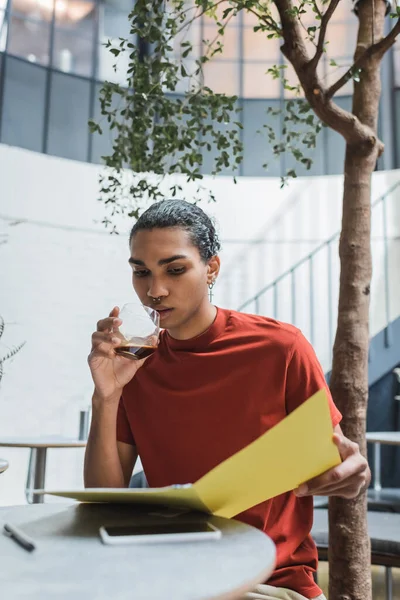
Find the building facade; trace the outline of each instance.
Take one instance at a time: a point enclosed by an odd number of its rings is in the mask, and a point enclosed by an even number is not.
[[[105,47],[107,41],[129,36],[129,13],[135,0],[0,0],[0,142],[75,160],[98,163],[110,151],[111,137],[105,126],[103,136],[89,134],[87,124],[89,119],[100,120],[98,93],[104,80],[124,81],[124,64],[120,64],[116,74],[113,69],[115,59]],[[255,21],[253,15],[242,13],[228,24],[224,38],[224,52],[205,65],[205,83],[216,91],[238,95],[241,108],[240,117],[243,127],[244,159],[238,175],[251,176],[278,176],[295,167],[298,175],[338,174],[343,171],[344,143],[340,136],[325,127],[319,135],[317,149],[305,152],[314,161],[309,171],[298,165],[292,156],[287,153],[276,159],[266,137],[258,133],[265,122],[271,123],[272,117],[267,114],[268,107],[281,108],[294,94],[265,73],[272,65],[285,63],[277,40],[267,40],[265,33],[253,31]],[[385,152],[377,168],[390,169],[400,167],[400,89],[400,45],[398,44],[386,55],[382,69],[382,95],[379,132],[385,143]],[[320,74],[328,86],[351,65],[358,23],[349,0],[339,5],[329,26],[327,52],[320,66]],[[215,21],[203,16],[190,30],[194,49],[202,53],[202,39],[212,39],[216,32]],[[340,106],[351,108],[351,81],[335,97]],[[288,64],[284,72],[290,85],[295,83],[295,75]],[[204,160],[204,172],[210,172],[212,157],[212,153]],[[278,137],[281,126],[279,117],[274,119]],[[394,23],[387,18],[387,29]],[[261,166],[268,162],[268,171]]]

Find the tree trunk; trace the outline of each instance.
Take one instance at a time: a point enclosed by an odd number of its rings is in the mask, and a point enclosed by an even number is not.
[[[330,385],[334,400],[343,415],[342,428],[346,436],[359,444],[362,454],[366,454],[365,430],[368,395],[369,302],[372,267],[370,240],[371,218],[371,176],[378,158],[379,144],[376,136],[355,145],[346,146],[342,225],[339,250],[341,266],[339,304],[337,329],[333,353],[333,361]],[[367,528],[367,499],[365,491],[356,499],[351,501],[332,497],[329,503],[330,542],[329,549],[329,600],[371,600],[370,546]],[[352,113],[376,133],[381,88],[380,81],[380,60],[372,58],[361,74],[359,83],[355,83]],[[369,46],[383,37],[384,27],[385,3],[381,0],[361,0],[358,6],[360,21],[355,59]]]

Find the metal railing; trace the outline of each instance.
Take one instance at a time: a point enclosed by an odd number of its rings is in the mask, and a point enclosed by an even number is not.
[[[319,355],[324,367],[330,366],[334,336],[334,329],[337,313],[337,302],[339,291],[339,266],[338,247],[340,231],[338,231],[274,280],[265,286],[239,306],[238,310],[268,315],[276,319],[288,321],[302,329]],[[378,299],[379,321],[383,326],[375,325],[380,330],[385,329],[385,344],[390,346],[390,323],[393,318],[400,315],[400,295],[396,306],[392,306],[390,246],[397,242],[395,252],[400,252],[400,193],[394,197],[394,191],[400,192],[400,181],[397,181],[391,188],[372,203],[372,252],[375,265],[371,294],[375,291],[375,300]],[[397,222],[390,223],[388,214],[389,210],[388,203],[391,202],[390,210],[399,207],[399,218]],[[383,285],[375,286],[375,272],[381,279]],[[318,343],[323,337],[325,348],[318,351]],[[375,234],[376,228],[381,230],[381,236]],[[389,228],[395,229],[394,235],[390,235]],[[319,314],[324,307],[324,319]],[[400,280],[399,267],[396,280]],[[396,276],[393,269],[392,278]]]

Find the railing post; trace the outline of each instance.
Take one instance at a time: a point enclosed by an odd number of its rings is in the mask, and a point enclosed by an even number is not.
[[[309,304],[310,326],[310,341],[313,346],[314,343],[315,334],[314,325],[314,284],[313,261],[313,256],[311,253],[308,258],[309,262]]]
[[[296,321],[296,289],[295,272],[293,268],[291,271],[291,320],[293,325],[295,325]]]
[[[385,319],[386,323],[384,332],[385,346],[389,347],[391,344],[390,313],[390,296],[389,273],[389,248],[387,226],[387,215],[386,200],[387,196],[382,196],[382,208],[384,247],[384,283],[385,305]]]
[[[277,283],[275,282],[273,286],[273,315],[274,319],[277,319],[278,313],[278,294]]]
[[[328,288],[328,332],[329,354],[330,362],[332,362],[333,354],[333,305],[332,292],[333,294],[332,285],[332,259],[331,240],[329,240],[327,244],[327,266]]]

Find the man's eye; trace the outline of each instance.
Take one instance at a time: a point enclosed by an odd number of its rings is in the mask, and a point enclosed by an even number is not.
[[[185,268],[184,267],[178,268],[178,267],[176,268],[172,268],[168,270],[168,273],[172,275],[179,275],[184,273],[185,272]]]
[[[134,276],[139,277],[143,277],[147,275],[148,274],[148,270],[135,270],[134,272],[133,270]]]

